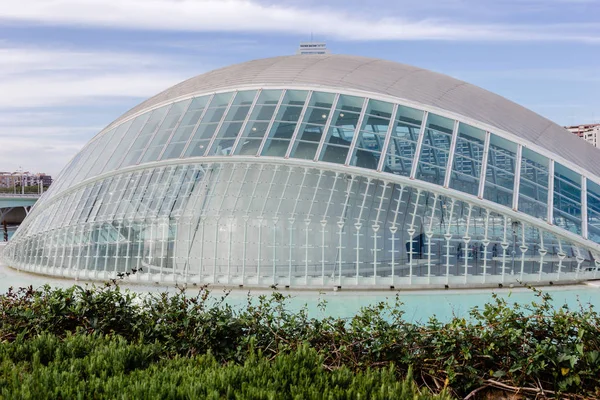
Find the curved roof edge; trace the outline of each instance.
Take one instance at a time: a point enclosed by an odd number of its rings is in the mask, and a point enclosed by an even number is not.
[[[291,85],[321,86],[333,89],[351,89],[380,94],[448,111],[512,134],[560,156],[595,175],[600,177],[600,151],[585,141],[575,140],[567,130],[551,121],[505,98],[466,82],[438,73],[416,67],[385,60],[346,55],[292,55],[250,61],[214,70],[191,78],[161,92],[128,111],[108,126],[110,127],[143,110],[174,99],[194,94],[252,85],[280,86]]]

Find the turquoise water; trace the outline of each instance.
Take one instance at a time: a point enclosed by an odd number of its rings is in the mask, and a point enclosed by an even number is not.
[[[511,302],[528,303],[536,298],[531,290],[520,288],[513,289],[478,290],[420,291],[379,291],[363,292],[341,291],[279,291],[291,297],[287,302],[289,311],[296,311],[306,306],[310,317],[334,316],[344,318],[353,317],[362,307],[382,302],[394,304],[396,294],[403,304],[402,308],[405,312],[405,319],[416,322],[423,321],[434,315],[443,320],[448,320],[454,315],[467,318],[469,309],[475,306],[482,306],[492,299],[492,293],[496,293]],[[572,308],[592,305],[596,308],[600,307],[600,282],[598,286],[585,285],[569,286],[556,286],[541,289],[552,295],[556,307],[566,304]],[[19,272],[0,264],[0,293],[5,293],[9,287],[40,286],[46,283],[54,287],[68,287],[74,284],[85,285],[86,283]],[[236,307],[242,307],[247,304],[249,293],[252,300],[261,295],[270,295],[273,291],[263,290],[231,290],[226,299],[226,303]],[[154,285],[123,285],[121,286],[140,293],[174,292],[178,290],[174,287]],[[213,297],[220,297],[225,293],[222,289],[212,289]],[[327,303],[325,311],[320,311],[318,305],[323,299]],[[193,295],[198,293],[198,289],[189,289],[188,294]]]

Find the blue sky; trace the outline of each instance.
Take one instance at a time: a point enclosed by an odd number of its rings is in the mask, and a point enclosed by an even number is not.
[[[497,93],[525,106],[562,125],[600,122],[600,0],[396,0],[342,1],[290,0],[276,1],[212,0],[120,0],[116,2],[101,0],[19,0],[2,4],[0,8],[0,171],[18,169],[56,173],[90,138],[118,116],[144,99],[186,78],[223,66],[252,59],[294,53],[299,41],[309,39],[312,31],[317,39],[326,41],[332,52],[377,57],[414,65],[450,75]]]

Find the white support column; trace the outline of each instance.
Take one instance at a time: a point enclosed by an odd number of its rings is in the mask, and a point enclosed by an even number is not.
[[[343,256],[343,239],[344,229],[346,221],[346,215],[351,194],[353,193],[352,190],[355,179],[355,175],[351,175],[350,180],[347,184],[346,188],[346,192],[344,204],[341,212],[340,217],[337,223],[338,229],[338,285],[342,287],[342,278]]]
[[[451,257],[450,253],[451,245],[452,233],[451,235],[452,220],[456,201],[455,199],[451,199],[450,213],[448,217],[448,226],[444,237],[446,241],[446,285],[450,284],[449,283],[450,269],[450,261]],[[457,259],[458,257],[458,250],[457,252]],[[458,259],[457,262],[458,265]]]
[[[298,135],[303,122],[304,117],[309,105],[313,92],[314,91],[309,91],[303,107],[296,125],[286,152],[284,158],[289,158],[295,141]]]
[[[310,229],[310,225],[312,221],[312,212],[313,208],[316,203],[316,198],[319,191],[321,181],[324,174],[324,170],[319,170],[318,175],[317,183],[316,183],[309,209],[304,220],[305,224],[305,285],[308,285],[308,271],[309,257]]]
[[[230,151],[229,156],[234,154],[241,139],[244,134],[245,129],[248,123],[255,108],[258,99],[261,94],[262,89],[257,90],[257,91],[245,118]],[[267,130],[265,135],[268,135],[269,130]],[[272,117],[275,118],[275,116]]]
[[[566,254],[563,250],[562,246],[562,242],[559,238],[558,240],[559,248],[559,253],[558,251],[557,255],[559,259],[559,262],[557,274],[557,280],[560,280],[560,278],[562,271],[562,264],[565,258],[566,258]]]
[[[582,236],[586,239],[588,239],[588,212],[587,189],[587,181],[586,177],[582,175],[581,178],[581,209],[582,231]]]
[[[285,183],[279,199],[278,204],[276,209],[272,220],[273,226],[273,241],[272,245],[273,251],[272,257],[273,277],[273,285],[276,285],[277,283],[277,252],[278,245],[276,240],[277,236],[277,226],[280,219],[281,210],[281,206],[284,200],[288,187],[290,186],[289,183],[294,167],[289,166],[287,175]]]
[[[289,246],[288,269],[288,276],[289,280],[288,283],[291,287],[292,283],[292,264],[294,260],[292,258],[294,246],[294,237],[293,232],[297,214],[297,209],[303,190],[306,188],[305,185],[306,178],[308,174],[309,169],[305,167],[304,170],[302,179],[289,219]]]
[[[387,130],[383,147],[382,148],[381,154],[378,165],[377,169],[378,173],[382,171],[385,164],[385,160],[387,156],[387,151],[389,147],[391,140],[392,135],[394,131],[396,124],[396,120],[398,109],[398,104],[394,104],[390,119],[390,123]]]
[[[506,258],[507,253],[509,246],[509,244],[507,240],[508,226],[508,219],[505,215],[504,219],[503,236],[503,242],[501,243],[501,247],[503,251],[502,259],[501,276],[501,283],[505,283]]]
[[[538,251],[538,252],[540,256],[538,276],[538,281],[542,282],[542,277],[544,261],[544,258],[547,253],[547,249],[545,248],[544,241],[544,232],[540,229],[539,228],[540,242],[540,247]]]
[[[522,238],[520,247],[519,248],[521,251],[521,262],[520,275],[520,279],[519,277],[520,282],[523,282],[524,272],[525,260],[526,252],[528,251],[528,247],[526,242],[525,233],[526,229],[525,228],[525,224],[521,223]]]
[[[444,188],[448,188],[450,184],[451,175],[452,175],[453,162],[455,154],[456,145],[459,126],[459,121],[455,120],[454,123],[453,130],[449,152],[446,168],[446,172],[444,182]]]
[[[365,98],[363,102],[362,109],[361,113],[357,122],[354,133],[351,143],[344,165],[348,166],[351,162],[353,155],[362,127],[365,115],[366,114],[369,100],[369,98]]]
[[[360,284],[359,283],[360,273],[360,250],[363,250],[360,246],[360,238],[361,234],[360,231],[363,225],[362,222],[362,216],[365,208],[366,200],[368,196],[369,189],[372,184],[372,178],[368,177],[364,190],[362,202],[360,208],[359,214],[354,225],[356,230],[356,261],[356,285]]]
[[[377,241],[378,237],[378,233],[380,228],[380,216],[383,209],[383,203],[388,186],[388,182],[382,181],[382,192],[380,197],[380,201],[378,206],[375,220],[372,226],[373,232],[373,257],[374,285],[377,285],[377,269],[378,257],[377,259],[378,251],[378,245]]]
[[[552,225],[554,224],[553,221],[554,194],[554,160],[550,159],[549,160],[548,183],[548,209],[547,222]]]
[[[238,215],[242,210],[236,210],[241,197],[244,186],[244,182],[246,182],[247,176],[251,166],[252,165],[246,163],[243,177],[238,186],[238,191],[237,191],[232,209],[231,215]],[[234,220],[232,216],[230,223],[229,227],[230,231],[230,245],[231,247]],[[245,244],[246,240],[245,236],[247,229],[247,211],[244,217],[244,236],[243,241]],[[228,256],[227,265],[228,263],[228,269],[230,269],[231,263],[231,251],[229,251]],[[228,274],[228,283],[230,282],[232,277],[229,271]],[[245,263],[245,253],[242,262]],[[242,286],[243,284],[243,275],[242,278]]]
[[[419,204],[421,193],[421,189],[417,189],[417,195],[415,200],[413,209],[411,222],[407,231],[409,235],[409,285],[412,285],[413,271],[414,257],[414,253],[413,249],[414,247],[414,243],[413,239],[416,232],[415,228],[416,216],[419,208]]]
[[[287,91],[283,90],[276,106],[272,117],[267,127],[266,133],[265,134],[262,139],[261,143],[257,152],[256,156],[260,156],[261,155],[265,145],[267,141],[273,126],[279,112],[279,110],[285,97]]]
[[[415,150],[415,154],[410,175],[410,179],[415,179],[418,163],[419,162],[422,145],[424,139],[424,135],[427,124],[428,112],[424,111],[422,123],[419,133]]]
[[[320,221],[321,227],[321,273],[322,285],[325,286],[325,263],[326,265],[325,255],[326,243],[325,238],[327,222],[328,212],[332,204],[332,201],[336,186],[340,173],[336,172],[334,177],[334,181],[331,187],[330,192],[326,206],[322,217]]]
[[[337,104],[339,100],[340,94],[336,93],[331,108],[330,112],[326,120],[326,123],[323,130],[317,150],[314,157],[314,161],[318,161],[322,150],[327,139],[329,135],[329,131],[334,115],[336,111]]]
[[[522,152],[523,146],[519,144],[517,147],[517,150],[515,162],[515,169],[514,180],[513,193],[512,206],[513,210],[518,211],[518,205],[520,185],[521,168],[522,158]]]
[[[427,281],[429,285],[431,282],[431,264],[432,248],[433,226],[433,222],[435,218],[435,213],[438,199],[438,195],[434,193],[434,199],[431,211],[431,214],[428,228],[426,232],[426,236],[428,241],[427,244],[428,247],[427,252]]]
[[[488,156],[490,144],[490,139],[491,135],[490,132],[486,132],[484,144],[484,148],[483,153],[481,169],[479,184],[478,193],[478,198],[483,200],[484,193],[486,176],[487,172]]]
[[[469,255],[469,247],[471,239],[469,235],[470,231],[471,218],[472,212],[472,208],[473,208],[472,204],[468,204],[468,211],[466,225],[465,234],[462,239],[464,243],[464,283],[466,284],[468,280],[468,270],[470,267],[468,264],[470,258]]]
[[[484,246],[483,260],[482,273],[482,283],[486,282],[487,269],[489,268],[487,264],[488,260],[488,248],[490,243],[489,236],[489,227],[490,211],[486,209],[486,213],[484,225],[484,238],[482,242]]]

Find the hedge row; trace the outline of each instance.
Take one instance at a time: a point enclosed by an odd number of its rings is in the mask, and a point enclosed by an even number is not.
[[[410,368],[419,387],[438,393],[444,390],[456,397],[474,398],[494,389],[517,392],[534,397],[569,397],[592,398],[600,396],[600,317],[593,307],[584,305],[574,310],[554,306],[548,294],[536,291],[536,300],[527,306],[511,304],[496,295],[489,304],[471,310],[468,318],[454,318],[445,324],[433,317],[425,323],[411,323],[403,319],[402,305],[397,299],[394,305],[381,303],[366,307],[354,317],[348,320],[331,317],[321,319],[309,318],[307,311],[288,312],[285,296],[278,292],[269,297],[263,296],[236,310],[224,302],[226,296],[214,297],[204,288],[196,296],[182,291],[176,294],[136,294],[112,285],[102,287],[73,287],[68,289],[34,288],[12,290],[0,297],[0,341],[25,345],[43,334],[71,341],[71,337],[105,335],[121,338],[127,346],[138,346],[149,351],[155,347],[165,367],[179,363],[215,362],[228,368],[239,368],[260,354],[260,360],[291,360],[295,357],[305,357],[309,365],[319,356],[318,367],[343,375],[350,372],[381,373],[379,379],[392,391],[391,371],[400,379],[407,376]],[[160,374],[157,364],[151,363],[153,374]],[[305,346],[309,346],[317,353],[309,356]],[[13,356],[4,356],[8,362],[14,362]],[[325,382],[335,375],[326,375]]]

